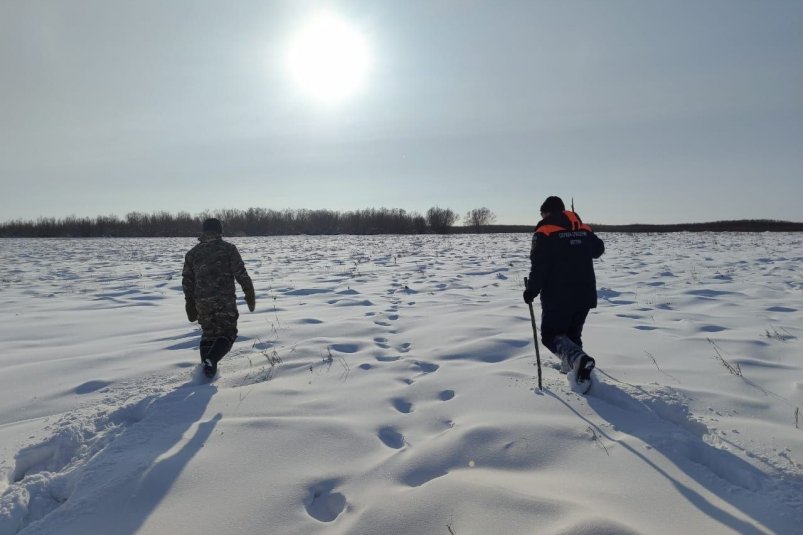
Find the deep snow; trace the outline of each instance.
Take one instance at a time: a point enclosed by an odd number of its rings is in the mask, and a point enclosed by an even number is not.
[[[541,346],[545,390],[538,392],[530,318],[520,294],[528,267],[529,235],[234,238],[257,287],[257,311],[249,314],[241,301],[240,337],[212,383],[202,379],[197,367],[198,327],[185,318],[179,273],[190,239],[0,240],[0,386],[0,534],[170,533],[375,534],[445,534],[798,533],[803,519],[803,381],[801,347],[803,321],[802,236],[798,234],[681,234],[649,235],[602,234],[608,251],[597,264],[600,306],[590,314],[585,334],[586,350],[598,359],[597,383],[587,397],[572,393],[554,358]]]

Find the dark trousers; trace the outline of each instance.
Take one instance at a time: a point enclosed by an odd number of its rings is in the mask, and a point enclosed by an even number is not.
[[[542,343],[554,354],[559,354],[555,342],[556,337],[562,335],[566,336],[579,347],[582,348],[582,331],[589,311],[588,307],[574,310],[567,310],[553,309],[546,307],[542,307],[541,334]]]
[[[237,337],[237,321],[239,316],[233,295],[231,299],[219,298],[196,299],[196,306],[198,313],[198,321],[202,328],[202,336],[200,344],[200,356],[202,362],[207,359],[217,363],[228,353]]]
[[[214,339],[206,338],[202,338],[200,345],[200,356],[202,362],[207,359],[211,360],[215,363],[219,362],[229,351],[233,344],[233,340],[226,336],[221,336]]]

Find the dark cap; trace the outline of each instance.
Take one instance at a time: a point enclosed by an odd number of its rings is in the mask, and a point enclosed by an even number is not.
[[[540,207],[540,212],[561,212],[565,211],[565,206],[562,199],[556,196],[549,196]]]
[[[223,227],[222,223],[219,219],[215,218],[208,218],[203,222],[202,229],[203,232],[209,232],[214,233],[223,234]]]

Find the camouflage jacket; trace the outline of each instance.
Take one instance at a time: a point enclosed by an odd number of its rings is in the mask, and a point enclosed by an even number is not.
[[[253,283],[247,272],[240,254],[235,245],[223,240],[220,234],[213,233],[203,233],[199,239],[199,243],[186,254],[182,275],[182,285],[186,301],[193,303],[197,300],[210,300],[223,301],[235,305],[236,299],[234,280],[238,282],[246,295],[253,294],[254,290]]]

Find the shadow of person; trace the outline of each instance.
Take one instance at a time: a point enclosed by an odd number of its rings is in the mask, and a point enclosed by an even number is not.
[[[217,387],[201,378],[202,373],[199,366],[189,381],[164,395],[150,396],[135,404],[118,408],[113,415],[120,429],[99,452],[86,462],[74,484],[74,489],[66,501],[40,521],[29,524],[27,533],[52,533],[55,525],[60,533],[112,533],[118,535],[135,534],[165,498],[182,472],[207,441],[223,416],[219,413],[205,421],[201,421],[211,398],[217,391]]]
[[[549,392],[593,428],[597,434],[625,449],[667,479],[686,500],[715,521],[741,534],[780,533],[788,529],[793,518],[803,522],[803,516],[795,506],[783,501],[798,494],[800,489],[785,489],[769,475],[730,452],[711,445],[704,440],[709,431],[705,425],[690,418],[688,414],[688,407],[679,400],[652,394],[631,384],[633,394],[613,385],[598,380],[586,397],[589,407],[618,431],[638,439],[669,461],[687,477],[724,502],[728,503],[743,514],[741,518],[658,465],[653,455],[648,456],[624,441],[613,437],[578,412],[556,394]]]

